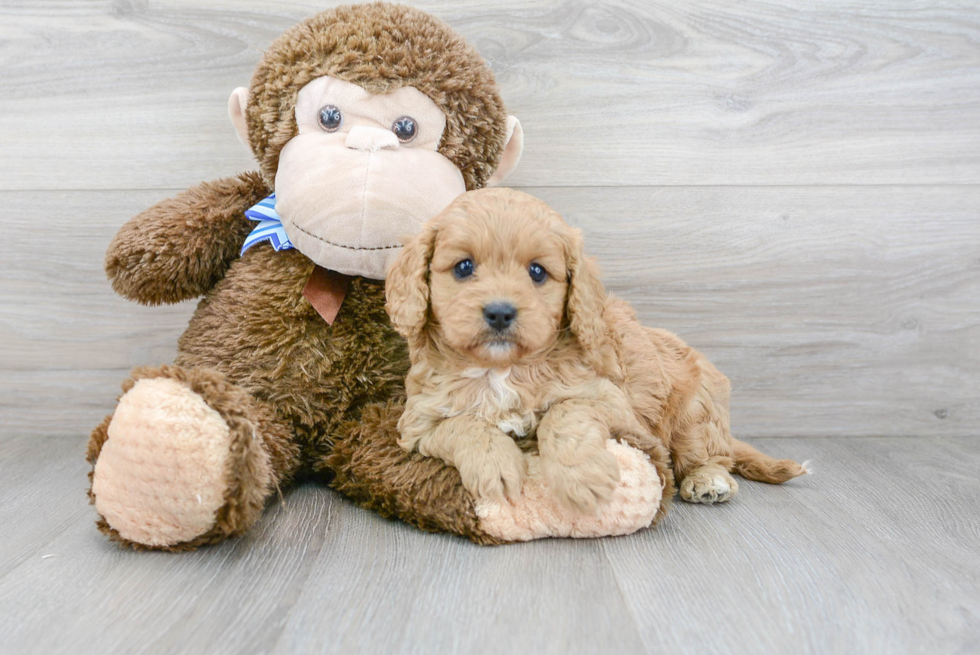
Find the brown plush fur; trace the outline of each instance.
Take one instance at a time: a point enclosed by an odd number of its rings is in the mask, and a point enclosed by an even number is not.
[[[684,499],[707,503],[726,499],[738,489],[727,473],[733,470],[753,479],[779,483],[806,471],[790,460],[776,461],[732,438],[728,428],[729,381],[701,355],[667,332],[642,327],[625,301],[607,297],[592,263],[583,256],[581,236],[541,201],[510,189],[489,189],[463,194],[406,246],[387,278],[388,308],[394,323],[410,342],[412,366],[407,383],[408,403],[400,425],[403,446],[457,465],[464,483],[475,495],[513,495],[523,479],[523,456],[505,430],[521,436],[536,432],[544,474],[553,494],[567,504],[586,512],[609,499],[618,477],[616,462],[603,448],[608,436],[620,436],[655,456],[669,448]],[[513,323],[504,332],[491,330],[484,316],[484,306],[503,301],[517,309]],[[455,264],[466,259],[474,263],[474,273],[462,279],[454,274]],[[529,266],[539,264],[549,273],[541,283],[530,279]]]
[[[330,455],[320,462],[320,466],[336,475],[331,486],[349,497],[362,506],[390,518],[398,518],[427,531],[448,531],[463,535],[482,545],[494,545],[502,542],[480,529],[469,495],[460,493],[462,486],[457,469],[443,465],[441,461],[415,454],[408,455],[395,441],[398,420],[402,413],[402,401],[366,406],[360,421],[352,421],[341,430],[345,438],[336,442]],[[378,489],[387,489],[385,494],[378,493]]]
[[[256,224],[244,218],[244,210],[271,193],[280,148],[297,132],[293,112],[298,89],[316,76],[331,74],[376,92],[413,84],[446,111],[448,123],[439,151],[459,166],[470,189],[481,186],[495,169],[504,140],[506,116],[491,74],[479,55],[440,20],[408,7],[374,4],[334,9],[308,19],[287,32],[268,49],[253,79],[247,117],[253,148],[263,172],[206,183],[151,208],[127,222],[110,245],[105,268],[116,292],[146,305],[173,302],[205,295],[178,344],[176,366],[134,372],[134,377],[164,375],[186,383],[229,423],[236,445],[225,503],[211,532],[166,550],[184,550],[245,532],[257,519],[260,507],[278,489],[301,477],[313,476],[347,493],[358,503],[426,529],[455,532],[482,544],[498,542],[479,529],[472,502],[452,467],[404,452],[395,445],[409,361],[405,342],[392,328],[384,309],[383,282],[355,278],[333,326],[326,323],[301,294],[314,264],[295,249],[276,253],[267,243],[255,246],[238,258],[243,240]],[[94,466],[107,435],[108,417],[91,435],[88,459]],[[269,464],[268,476],[256,470],[255,448],[263,452]],[[123,544],[140,547],[121,538],[101,519],[101,528]]]
[[[337,486],[363,505],[430,530],[451,530],[484,544],[496,541],[478,529],[472,502],[453,469],[408,454],[397,447],[395,426],[402,406],[388,401],[403,398],[403,383],[408,366],[406,344],[392,329],[384,310],[383,283],[355,278],[333,327],[324,321],[301,293],[314,264],[296,250],[275,253],[270,247],[255,247],[233,264],[225,277],[205,296],[179,343],[175,370],[226,380],[239,390],[237,410],[259,412],[267,419],[262,426],[262,445],[270,454],[274,486],[263,489],[263,503],[277,485],[282,488],[299,477],[314,476],[329,483],[338,471]],[[177,549],[190,548],[243,532],[255,522],[257,514],[231,514],[229,524]],[[206,402],[227,417],[209,394],[201,394]],[[103,425],[92,441],[103,439]]]
[[[213,287],[225,274],[230,264],[238,255],[242,243],[255,224],[245,219],[243,211],[271,193],[259,173],[246,173],[236,177],[207,182],[159,203],[138,215],[124,225],[114,237],[107,251],[104,266],[115,291],[126,298],[148,305],[174,303],[201,296]]]

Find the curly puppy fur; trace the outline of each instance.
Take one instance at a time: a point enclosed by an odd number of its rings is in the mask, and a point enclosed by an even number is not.
[[[732,438],[728,428],[729,381],[696,351],[668,332],[642,327],[626,302],[607,296],[591,259],[584,257],[581,235],[543,202],[514,190],[490,189],[463,194],[408,244],[386,279],[387,307],[395,326],[408,340],[412,365],[406,385],[409,400],[399,425],[402,446],[455,464],[471,493],[498,497],[518,493],[525,469],[523,456],[512,437],[536,436],[548,488],[565,504],[589,513],[608,499],[618,477],[616,465],[602,448],[607,437],[621,438],[665,463],[664,451],[669,449],[683,499],[699,502],[726,501],[738,488],[728,471],[761,481],[782,482],[806,471],[790,460],[777,461]],[[493,329],[484,309],[497,302],[512,305],[513,321],[504,329]],[[528,269],[536,263],[547,272],[543,280],[533,280]],[[460,277],[456,264],[472,261],[473,273]]]
[[[393,330],[384,309],[383,283],[355,277],[334,325],[325,323],[301,293],[315,265],[297,250],[276,253],[266,244],[256,245],[239,258],[242,243],[255,224],[245,218],[243,211],[272,192],[280,148],[297,132],[294,113],[297,90],[316,76],[333,75],[379,93],[411,84],[427,95],[448,115],[440,151],[461,169],[468,189],[481,187],[498,165],[506,133],[506,113],[487,63],[444,22],[411,7],[377,3],[337,8],[318,14],[287,31],[265,53],[252,80],[247,115],[252,147],[262,171],[205,183],[150,208],[125,224],[109,246],[104,266],[115,291],[147,306],[177,302],[205,295],[178,344],[177,366],[133,374],[171,377],[200,391],[201,398],[224,417],[245,416],[260,432],[247,446],[265,451],[271,468],[267,478],[255,477],[244,464],[230,473],[228,505],[219,512],[215,529],[192,542],[167,546],[172,550],[188,549],[246,531],[258,519],[260,506],[278,489],[300,477],[315,476],[366,506],[426,529],[452,531],[480,543],[498,543],[479,528],[472,499],[460,484],[456,469],[398,449],[395,425],[401,413],[408,356],[404,340]],[[94,466],[106,437],[109,418],[92,433],[88,456]],[[100,518],[100,528],[121,543],[141,547],[120,537]]]

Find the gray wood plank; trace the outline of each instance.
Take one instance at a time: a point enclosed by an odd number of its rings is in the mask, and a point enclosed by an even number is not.
[[[83,524],[89,528],[95,528],[92,511],[84,501],[88,485],[86,477],[89,467],[85,460],[85,444],[76,437],[45,439],[44,447],[38,447],[36,436],[21,436],[0,440],[0,525],[5,526],[0,543],[0,578],[33,556],[49,554],[44,548],[67,530]]]
[[[0,631],[4,636],[1,653],[165,653],[268,653],[282,630],[284,618],[310,573],[327,534],[345,529],[332,508],[346,501],[321,489],[306,488],[293,493],[288,505],[272,505],[259,525],[244,538],[213,548],[180,555],[122,550],[105,539],[94,527],[94,510],[88,506],[83,522],[78,520],[0,580]],[[74,490],[65,498],[63,485],[52,490],[65,503],[75,507],[86,498]],[[44,524],[44,517],[27,511],[20,516],[30,524]]]
[[[352,521],[349,529],[334,534],[334,548],[322,550],[275,646],[274,653],[320,652],[325,653],[375,652],[380,653],[472,653],[493,651],[507,653],[642,652],[643,646],[611,570],[596,542],[583,542],[570,549],[564,543],[555,541],[493,549],[480,548],[455,538],[421,535],[413,529],[361,513],[364,520]],[[363,560],[367,556],[373,565],[352,576],[343,562]],[[328,615],[335,630],[314,632],[305,628],[321,621]]]
[[[244,539],[188,554],[135,553],[107,544],[91,523],[95,513],[86,503],[80,439],[0,439],[0,493],[5,501],[33,485],[40,504],[0,505],[0,557],[6,562],[12,552],[27,554],[0,572],[0,653],[199,653],[320,652],[369,653],[498,652],[747,653],[971,653],[980,645],[980,561],[974,545],[980,534],[980,486],[975,438],[758,439],[753,443],[776,456],[813,457],[817,474],[779,487],[743,482],[740,495],[728,506],[704,507],[677,503],[661,528],[622,538],[588,541],[546,541],[496,548],[478,548],[453,537],[426,534],[358,509],[329,490],[303,485],[269,508],[258,527]],[[62,522],[47,515],[55,500],[64,507]],[[10,539],[25,530],[37,536],[31,540]]]
[[[866,435],[975,435],[980,415],[980,187],[682,188],[531,189],[585,230],[589,249],[602,262],[609,287],[632,302],[645,324],[669,328],[709,355],[734,382],[733,426],[743,436]],[[133,365],[168,363],[195,304],[147,309],[114,296],[101,270],[102,253],[119,224],[170,191],[115,192],[0,192],[9,230],[0,276],[0,409],[4,417],[0,432],[10,434],[77,434],[87,430],[112,409],[121,379]]]
[[[603,541],[604,550],[616,571],[649,652],[666,652],[680,641],[688,652],[837,653],[974,653],[980,642],[980,559],[975,546],[980,518],[975,506],[980,498],[972,439],[799,439],[757,440],[755,444],[779,457],[813,457],[816,475],[778,488],[740,480],[741,495],[732,503],[703,511],[685,506],[673,514],[660,533],[656,557],[645,548],[647,536]],[[657,609],[672,602],[671,620],[665,621]],[[698,629],[710,616],[711,630]]]
[[[682,3],[508,1],[493,4],[439,0],[416,3],[447,20],[480,49],[494,66],[510,109],[522,119],[527,139],[526,156],[511,183],[522,186],[738,184],[973,184],[980,176],[980,10],[974,2],[852,2],[837,0],[802,5],[792,0],[729,3],[706,0]],[[1,189],[174,188],[251,168],[250,158],[235,139],[224,111],[230,89],[247,83],[260,53],[283,29],[331,2],[111,2],[48,0],[0,6],[0,111]]]
[[[958,422],[961,434],[973,434],[980,418],[980,313],[980,188],[809,188],[583,189],[534,189],[535,193],[563,212],[569,222],[583,227],[589,247],[603,265],[610,288],[634,304],[643,323],[671,329],[708,355],[733,381],[732,417],[736,432],[747,436],[945,434]]]

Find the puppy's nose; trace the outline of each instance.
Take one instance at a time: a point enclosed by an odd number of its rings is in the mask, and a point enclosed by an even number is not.
[[[517,313],[517,309],[511,303],[495,302],[484,307],[483,314],[488,325],[495,330],[500,331],[507,329],[512,323],[516,317]]]

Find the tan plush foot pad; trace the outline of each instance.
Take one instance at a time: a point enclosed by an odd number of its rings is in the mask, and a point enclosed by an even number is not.
[[[140,379],[121,399],[108,428],[108,437],[95,466],[92,490],[95,496],[95,508],[124,539],[150,546],[169,546],[190,540],[208,531],[214,525],[216,513],[225,502],[226,472],[230,441],[229,428],[220,415],[188,387],[170,378]]]
[[[660,506],[662,495],[662,486],[656,469],[646,454],[625,444],[609,440],[606,447],[618,460],[620,467],[620,481],[611,503],[603,508],[598,516],[587,516],[562,507],[551,498],[541,477],[538,457],[531,457],[529,461],[529,476],[523,487],[521,498],[514,504],[480,500],[475,508],[482,529],[493,536],[509,541],[522,541],[550,537],[570,537],[581,538],[629,534],[651,525]]]

